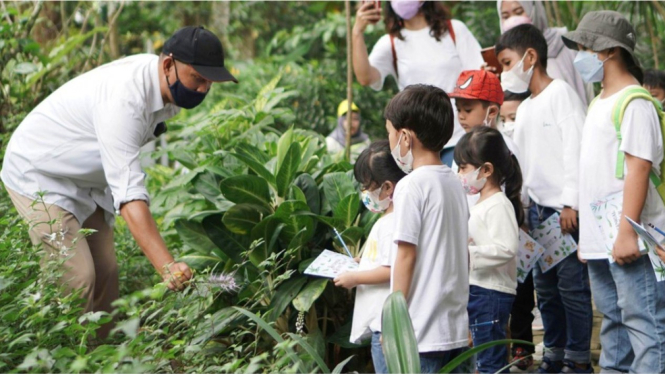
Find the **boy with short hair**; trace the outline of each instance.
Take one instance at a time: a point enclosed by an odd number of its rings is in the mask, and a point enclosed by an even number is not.
[[[504,134],[512,138],[514,134],[517,110],[520,104],[529,97],[531,96],[531,93],[527,91],[519,94],[508,91],[504,91],[504,102],[501,108],[499,116],[500,118],[500,123],[497,128]]]
[[[647,89],[651,94],[654,98],[663,103],[665,102],[665,71],[654,69],[649,69],[644,72],[644,78],[643,87]]]
[[[501,87],[501,83],[496,75],[490,72],[483,70],[469,70],[461,72],[454,90],[450,95],[451,98],[455,98],[455,105],[458,112],[459,121],[465,132],[471,131],[474,127],[483,126],[497,128],[497,122],[504,100],[504,94]],[[513,140],[504,134],[503,138],[510,151],[519,158],[518,150]],[[456,165],[452,168],[455,169]]]
[[[450,168],[442,164],[438,154],[453,134],[453,108],[448,96],[442,89],[426,85],[413,85],[406,88],[392,99],[385,110],[386,126],[392,154],[400,168],[409,174],[398,183],[394,194],[395,228],[393,237],[396,245],[391,254],[391,288],[393,292],[401,291],[406,298],[420,352],[422,372],[437,372],[448,362],[464,350],[468,343],[468,323],[467,308],[469,283],[467,243],[469,213],[463,188]]]
[[[562,80],[554,80],[547,75],[547,43],[541,32],[532,25],[526,24],[516,27],[503,34],[495,47],[503,68],[502,83],[504,90],[519,93],[530,91],[532,95],[520,105],[517,111],[514,137],[522,156],[520,162],[527,191],[532,201],[528,217],[529,227],[534,229],[553,214],[559,213],[562,232],[577,236],[577,223],[580,143],[582,126],[585,120],[585,109],[575,90]],[[545,331],[544,336],[545,353],[539,371],[545,373],[573,372],[588,373],[593,372],[590,362],[590,344],[593,316],[588,271],[586,265],[579,261],[576,254],[571,254],[545,273],[537,265],[532,271]]]

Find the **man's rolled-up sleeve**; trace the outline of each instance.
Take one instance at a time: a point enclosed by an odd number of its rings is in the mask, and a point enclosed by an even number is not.
[[[114,209],[118,210],[123,203],[138,200],[149,202],[149,198],[145,183],[145,175],[141,168],[139,157],[140,149],[144,139],[147,124],[143,116],[143,109],[137,105],[125,102],[115,102],[100,105],[95,109],[93,121],[98,142],[105,176],[112,193],[114,202]]]

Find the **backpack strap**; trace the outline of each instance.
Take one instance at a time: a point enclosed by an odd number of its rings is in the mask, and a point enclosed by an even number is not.
[[[615,169],[615,177],[618,179],[623,179],[624,175],[625,154],[620,150],[622,139],[621,130],[621,126],[626,109],[632,100],[637,99],[644,99],[653,103],[660,112],[661,106],[650,94],[647,90],[641,87],[634,87],[625,91],[617,101],[612,112],[612,119],[619,144],[619,148],[617,151],[617,161]],[[652,172],[651,174],[656,174]],[[660,184],[659,182],[656,186]]]
[[[389,35],[390,39],[391,47],[393,62],[393,66],[397,79],[399,76],[397,62],[397,58],[395,46],[394,35],[391,34]]]
[[[449,32],[455,46],[456,46],[456,37],[455,32],[450,19],[446,19],[448,20],[445,20],[446,26]]]
[[[395,45],[394,35],[389,34],[390,39],[392,56],[393,66],[396,76],[399,77],[396,52]],[[445,21],[448,32],[449,32],[455,46],[456,48],[456,35],[450,19],[445,20]]]

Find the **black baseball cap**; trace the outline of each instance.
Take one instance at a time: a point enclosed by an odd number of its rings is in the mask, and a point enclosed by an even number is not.
[[[162,51],[165,55],[170,55],[177,60],[191,65],[193,69],[206,79],[216,82],[221,82],[232,81],[238,84],[238,80],[224,67],[224,54],[221,42],[218,37],[208,30],[201,26],[188,26],[178,30],[164,44]]]

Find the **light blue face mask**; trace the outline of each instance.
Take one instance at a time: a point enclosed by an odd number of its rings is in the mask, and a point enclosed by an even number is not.
[[[588,83],[601,82],[604,77],[604,71],[603,66],[606,59],[602,61],[599,60],[597,54],[586,51],[578,51],[573,63],[575,68],[580,74],[583,80]]]

